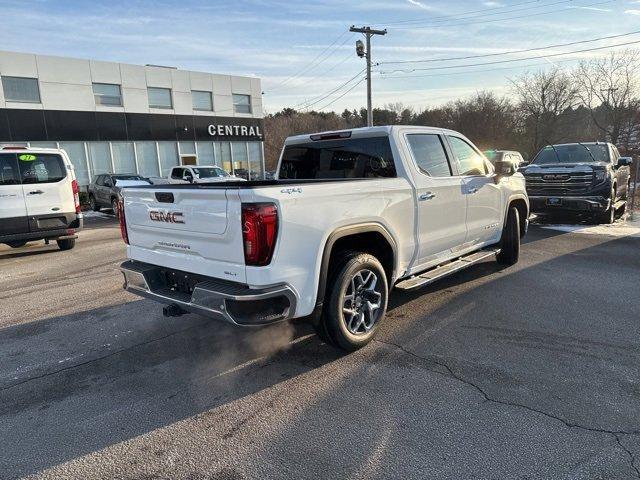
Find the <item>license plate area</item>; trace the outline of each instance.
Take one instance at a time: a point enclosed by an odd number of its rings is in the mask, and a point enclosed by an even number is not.
[[[547,197],[546,204],[549,206],[561,206],[562,204],[562,198],[556,197],[549,197],[548,199]]]

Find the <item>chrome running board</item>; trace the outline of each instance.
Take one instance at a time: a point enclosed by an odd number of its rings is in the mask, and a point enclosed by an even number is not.
[[[501,249],[484,249],[464,256],[445,264],[437,266],[420,274],[401,281],[395,285],[395,288],[402,290],[409,290],[430,284],[444,277],[464,269],[499,253]]]

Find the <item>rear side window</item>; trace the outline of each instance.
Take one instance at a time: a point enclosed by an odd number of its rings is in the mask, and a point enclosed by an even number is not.
[[[20,176],[18,168],[17,159],[15,154],[0,154],[0,186],[11,185],[20,185]]]
[[[464,176],[475,175],[484,175],[488,173],[484,162],[484,158],[468,143],[464,140],[458,137],[448,136],[452,149],[458,161],[460,174]]]
[[[24,184],[54,183],[63,180],[67,175],[64,163],[60,155],[52,154],[25,153],[17,155],[22,182]]]
[[[449,162],[443,145],[440,136],[435,134],[412,134],[407,136],[408,141],[415,160],[420,169],[432,177],[446,177],[451,176],[451,172]]]
[[[326,140],[286,146],[284,151],[279,174],[279,179],[319,179],[342,178],[381,178],[396,177],[396,171],[388,136],[357,139]]]
[[[172,170],[171,177],[171,178],[176,179],[182,180],[183,179],[183,175],[184,169],[180,168],[175,168]]]

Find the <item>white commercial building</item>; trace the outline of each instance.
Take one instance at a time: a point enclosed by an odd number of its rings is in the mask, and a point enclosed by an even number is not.
[[[64,148],[71,157],[80,185],[86,185],[100,173],[137,173],[147,177],[167,175],[172,166],[180,164],[216,164],[237,175],[252,179],[264,178],[262,98],[260,80],[256,78],[186,71],[170,67],[148,65],[144,66],[98,61],[0,51],[0,144]]]

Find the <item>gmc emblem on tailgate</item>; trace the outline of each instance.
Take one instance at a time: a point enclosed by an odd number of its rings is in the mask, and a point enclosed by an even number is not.
[[[184,224],[183,213],[179,212],[166,212],[150,210],[149,215],[152,221],[164,222],[169,223]]]

